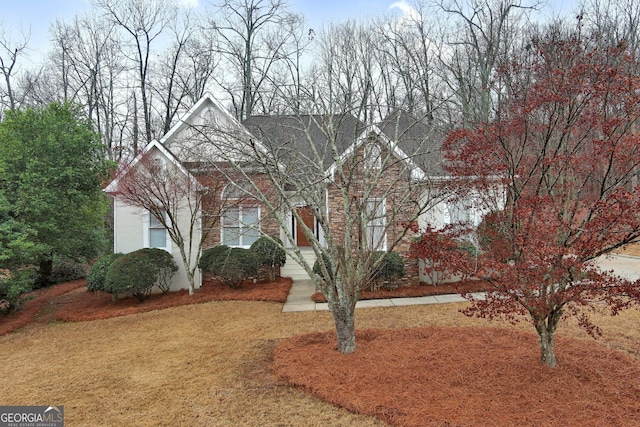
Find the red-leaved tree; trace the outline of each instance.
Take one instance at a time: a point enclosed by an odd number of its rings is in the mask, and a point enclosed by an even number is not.
[[[495,198],[496,188],[505,189],[501,207],[487,215],[477,231],[482,250],[477,276],[489,281],[494,287],[485,300],[475,300],[465,314],[516,321],[522,315],[529,316],[539,336],[542,363],[555,368],[554,335],[561,319],[572,314],[593,337],[601,332],[589,319],[589,311],[601,308],[613,314],[640,300],[636,285],[594,267],[597,258],[640,238],[640,196],[636,184],[640,161],[639,121],[640,117],[640,82],[638,61],[624,46],[604,47],[596,40],[555,30],[533,39],[528,50],[498,71],[496,81],[505,97],[492,121],[450,133],[444,147],[450,174],[459,178],[459,189],[473,188],[482,196]]]

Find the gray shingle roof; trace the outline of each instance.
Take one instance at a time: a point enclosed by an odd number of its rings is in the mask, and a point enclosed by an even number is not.
[[[283,162],[302,162],[315,165],[321,162],[322,170],[326,170],[334,161],[334,154],[341,155],[357,141],[366,128],[364,124],[352,116],[346,115],[254,116],[242,122],[252,134]],[[428,175],[436,176],[443,175],[441,150],[442,136],[435,133],[432,128],[403,111],[397,110],[378,124],[378,128],[393,142],[397,142],[399,148]],[[330,142],[334,142],[337,153],[332,152]]]

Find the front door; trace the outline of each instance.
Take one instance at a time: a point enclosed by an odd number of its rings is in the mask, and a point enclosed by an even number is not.
[[[302,221],[307,227],[315,232],[315,226],[314,228],[315,220],[311,208],[307,206],[296,208],[296,211]],[[299,247],[310,247],[311,245],[300,224],[298,221],[295,221],[296,227],[295,226],[296,245]]]

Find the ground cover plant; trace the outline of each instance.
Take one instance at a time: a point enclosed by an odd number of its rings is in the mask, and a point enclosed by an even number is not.
[[[552,373],[535,358],[535,334],[523,326],[494,328],[495,323],[465,317],[458,312],[468,303],[356,310],[361,346],[351,357],[338,354],[329,312],[282,313],[280,304],[245,301],[215,301],[90,322],[37,324],[0,337],[0,387],[13,390],[8,404],[35,404],[44,401],[65,405],[65,415],[68,425],[106,425],[169,426],[226,426],[247,425],[362,426],[409,425],[412,417],[419,416],[419,425],[473,425],[492,423],[496,425],[572,425],[575,419],[583,425],[637,425],[640,405],[629,398],[638,395],[638,365],[640,361],[640,336],[634,326],[640,321],[640,313],[634,310],[621,313],[619,317],[596,319],[604,330],[600,341],[592,341],[574,322],[566,324],[558,339],[559,366]],[[312,368],[302,358],[329,354],[347,364],[334,375],[325,375],[316,384],[325,385],[331,380],[335,396],[348,400],[339,404],[363,414],[354,414],[292,387],[272,370],[274,349],[280,344],[280,349],[275,351],[275,367],[282,366],[282,349],[290,346],[292,361],[284,364],[308,379],[315,379],[325,360],[317,357]],[[393,398],[393,384],[411,384],[431,376],[417,391],[422,405],[411,415],[408,403],[417,399]],[[586,414],[598,407],[602,410],[592,419],[562,418],[570,410],[578,418],[586,406]],[[371,376],[387,403],[372,398]],[[78,292],[92,296],[80,281]],[[376,413],[387,421],[363,413]],[[427,368],[415,369],[418,363],[426,364]],[[548,385],[540,394],[534,390]],[[113,369],[126,363],[127,369]],[[294,364],[295,357],[305,364]]]

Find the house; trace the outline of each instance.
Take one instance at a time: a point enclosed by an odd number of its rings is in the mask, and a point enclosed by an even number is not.
[[[473,205],[450,201],[446,193],[447,176],[442,168],[440,149],[441,135],[434,135],[430,127],[399,110],[376,124],[364,124],[349,114],[337,115],[254,116],[241,123],[232,116],[207,92],[161,140],[150,143],[106,189],[114,200],[114,251],[128,252],[145,247],[163,247],[173,254],[181,268],[172,283],[173,290],[186,287],[186,265],[196,261],[193,251],[223,243],[231,246],[248,247],[262,234],[280,237],[291,255],[281,274],[298,280],[309,277],[297,263],[312,264],[316,260],[312,245],[324,245],[328,238],[349,242],[345,245],[365,245],[372,250],[388,250],[391,246],[400,253],[407,253],[411,236],[407,232],[406,223],[411,222],[423,227],[428,223],[434,225],[460,220],[477,221]],[[192,229],[183,243],[188,249],[188,262],[163,231],[151,213],[140,206],[135,206],[125,197],[121,187],[136,170],[154,168],[158,163],[188,182],[197,181],[201,188],[163,207],[164,211],[175,209],[173,226],[192,228],[194,214],[198,220],[196,230]],[[186,199],[196,197],[200,211],[185,208],[177,209],[174,205],[190,206]],[[365,223],[353,221],[355,209],[365,210]],[[195,287],[200,287],[201,279],[198,271]],[[417,276],[418,270],[416,263],[410,271]]]

